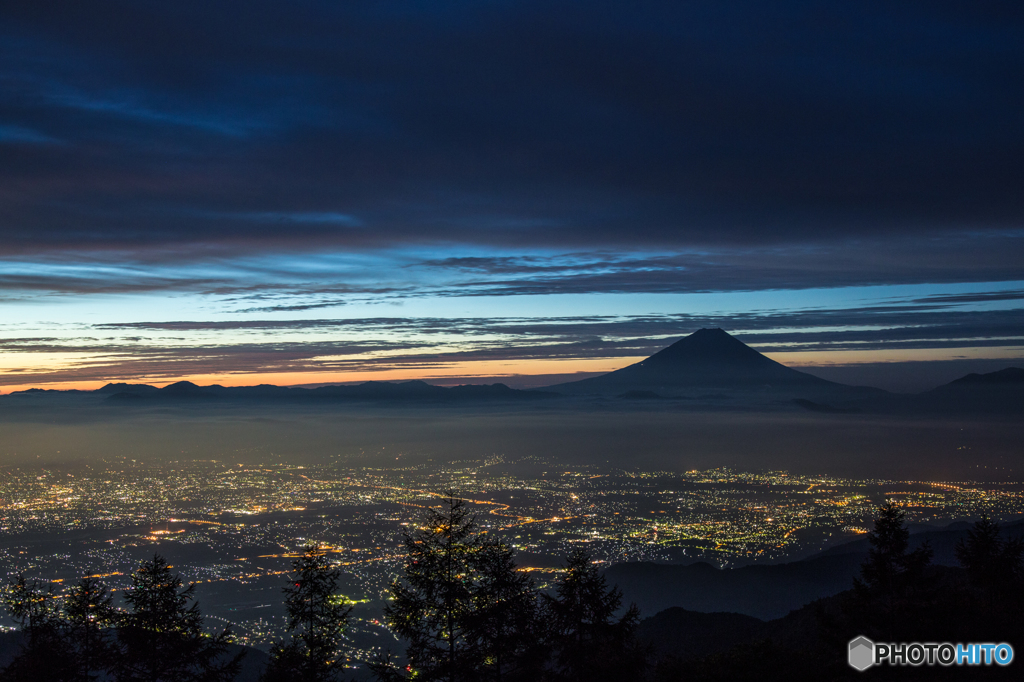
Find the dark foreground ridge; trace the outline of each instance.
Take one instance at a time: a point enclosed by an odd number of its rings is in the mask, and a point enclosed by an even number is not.
[[[868,539],[860,539],[837,546],[803,560],[777,564],[755,564],[731,569],[721,570],[704,561],[687,565],[638,562],[615,564],[605,571],[608,580],[622,589],[625,601],[638,605],[644,613],[655,613],[673,607],[701,613],[730,612],[765,620],[778,619],[812,601],[833,596],[848,589],[870,551]],[[957,567],[956,546],[967,539],[970,525],[960,521],[943,529],[923,530],[908,536],[908,548],[916,549],[927,544],[933,552],[933,563],[940,566]],[[1005,526],[1003,530],[1006,537],[1013,540],[1024,540],[1024,521]]]
[[[986,517],[964,530],[931,535],[942,544],[958,533],[960,539],[949,547],[954,556],[953,566],[933,561],[944,547],[935,547],[926,539],[914,542],[903,523],[904,511],[893,503],[882,506],[873,531],[861,544],[868,550],[857,554],[861,561],[842,591],[795,608],[784,616],[762,619],[738,613],[705,613],[680,607],[670,607],[638,623],[637,637],[648,643],[657,662],[652,681],[703,680],[763,681],[888,679],[913,680],[994,678],[1019,679],[1018,659],[1005,666],[979,659],[968,665],[887,665],[885,660],[864,672],[872,664],[848,655],[851,640],[865,637],[874,642],[905,644],[914,642],[1007,644],[1020,652],[1024,635],[1019,614],[1024,602],[1024,542],[1020,539],[1021,524],[1003,529]]]

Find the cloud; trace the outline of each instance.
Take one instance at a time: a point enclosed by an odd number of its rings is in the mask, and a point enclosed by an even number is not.
[[[27,292],[36,292],[50,294],[110,294],[139,293],[159,291],[201,291],[224,285],[225,281],[209,278],[167,277],[141,275],[127,276],[121,272],[117,277],[104,276],[102,272],[83,274],[11,274],[0,272],[0,291]]]
[[[927,348],[1018,344],[1024,327],[1018,304],[1024,251],[1024,126],[1024,8],[1011,4],[773,2],[631,3],[522,0],[515,3],[380,3],[178,2],[39,3],[8,1],[0,31],[0,300],[22,316],[41,300],[59,303],[69,327],[19,330],[3,347],[11,354],[89,352],[98,357],[66,368],[83,376],[314,368],[420,366],[478,358],[626,357],[651,353],[667,341],[702,326],[723,326],[766,349]],[[676,314],[564,317],[507,315],[547,296],[822,290],[877,285],[926,285],[911,295],[844,308],[813,297],[759,314]],[[142,294],[155,307],[173,297],[215,319],[112,324],[93,306],[99,297]],[[537,297],[494,303],[492,318],[448,319],[431,314],[480,297]],[[408,318],[328,319],[373,303],[407,303]],[[941,285],[989,282],[970,293]],[[277,320],[319,314],[324,320]]]
[[[161,332],[201,332],[245,330],[273,333],[310,331],[410,338],[458,335],[472,343],[500,345],[509,358],[529,348],[546,348],[544,344],[585,345],[601,353],[617,356],[625,343],[630,353],[638,349],[650,350],[662,347],[664,340],[682,336],[702,327],[722,327],[739,334],[745,341],[778,349],[842,347],[855,344],[859,348],[881,348],[896,342],[917,342],[925,345],[905,347],[956,347],[986,339],[1024,341],[1024,310],[959,310],[952,306],[900,304],[853,308],[710,315],[671,314],[626,316],[443,318],[374,318],[283,320],[252,320],[149,322],[94,325],[97,331],[131,330]]]
[[[31,129],[19,126],[5,125],[0,125],[0,144],[41,144],[45,145],[58,143],[59,141],[49,136]]]
[[[557,249],[777,245],[910,236],[926,239],[968,229],[979,233],[1021,229],[1024,134],[1017,120],[1024,101],[1024,18],[1019,8],[917,3],[818,6],[812,11],[800,2],[775,3],[769,13],[756,2],[623,4],[531,1],[395,7],[309,2],[300,11],[271,2],[147,4],[116,2],[86,11],[79,3],[8,2],[0,47],[4,129],[63,141],[60,145],[22,144],[4,161],[2,249],[5,253],[199,244],[229,245],[233,249],[389,248],[413,244],[460,244]],[[928,262],[912,251],[904,255],[908,269],[923,269]]]
[[[877,285],[964,283],[1019,281],[1024,260],[1024,234],[951,234],[926,240],[913,237],[837,241],[831,244],[714,248],[673,253],[582,251],[543,254],[465,255],[429,258],[423,250],[381,251],[353,258],[343,252],[283,252],[271,255],[231,255],[173,250],[146,255],[135,252],[92,253],[89,258],[53,257],[46,260],[0,259],[0,290],[17,299],[24,292],[63,294],[170,292],[187,292],[215,298],[235,313],[297,312],[367,301],[385,302],[432,298],[627,293],[692,293],[815,289]],[[996,292],[989,294],[956,294],[973,297],[948,301],[1017,300],[1016,293]]]
[[[650,355],[700,327],[723,327],[762,352],[829,351],[839,358],[842,351],[875,351],[949,349],[1017,348],[1024,358],[1024,309],[978,309],[960,301],[924,301],[909,297],[846,308],[820,308],[733,314],[671,314],[526,317],[502,316],[465,318],[407,317],[328,318],[296,320],[267,319],[106,323],[81,326],[79,335],[0,338],[0,350],[16,368],[19,356],[38,358],[51,354],[56,359],[33,368],[4,373],[4,384],[56,381],[172,378],[202,374],[315,373],[376,372],[400,369],[425,374],[477,362],[519,363],[540,360],[626,359]]]
[[[692,293],[753,290],[826,288],[867,285],[985,281],[1017,281],[1020,277],[1019,261],[1024,257],[1024,233],[1011,235],[952,234],[928,240],[901,238],[838,241],[831,244],[795,244],[782,247],[712,248],[660,256],[598,253],[571,253],[554,256],[453,257],[422,262],[421,267],[462,276],[455,286],[445,291],[451,295],[538,295],[568,293]]]
[[[284,226],[294,225],[296,224],[358,226],[363,225],[359,219],[351,215],[334,212],[243,212],[239,213],[223,212],[196,212],[192,215],[205,218],[254,223],[272,223]]]
[[[998,301],[1007,301],[1024,300],[1024,290],[1009,291],[982,292],[969,294],[937,294],[914,300],[917,303],[982,303]]]

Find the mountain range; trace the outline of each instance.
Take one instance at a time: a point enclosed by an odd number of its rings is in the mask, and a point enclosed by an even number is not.
[[[721,329],[700,329],[640,362],[603,375],[535,390],[512,389],[503,383],[441,387],[421,381],[383,382],[303,388],[268,385],[234,387],[197,385],[184,380],[160,388],[145,384],[111,383],[95,391],[54,391],[34,389],[9,394],[15,400],[35,395],[96,395],[113,404],[189,403],[207,401],[287,401],[407,403],[458,403],[543,401],[563,397],[630,400],[672,400],[695,406],[752,408],[770,406],[830,413],[859,412],[888,413],[971,412],[1024,413],[1024,369],[1010,368],[988,374],[972,374],[918,395],[893,394],[880,389],[836,383],[790,368],[759,353]]]
[[[133,403],[158,401],[175,402],[203,400],[223,400],[376,401],[454,402],[508,400],[517,401],[550,399],[558,396],[546,392],[513,389],[501,383],[482,385],[463,385],[451,387],[435,386],[422,381],[394,382],[368,382],[356,385],[337,385],[314,388],[282,387],[268,384],[248,387],[200,386],[187,381],[180,381],[161,388],[143,384],[108,384],[95,392],[107,395],[110,402]]]

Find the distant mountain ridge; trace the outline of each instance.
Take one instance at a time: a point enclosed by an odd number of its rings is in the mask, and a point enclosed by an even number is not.
[[[977,414],[988,415],[1024,415],[1024,368],[1011,367],[985,374],[970,374],[938,387],[913,396],[890,395],[871,406],[878,411],[939,415]]]
[[[490,403],[543,401],[565,397],[554,393],[537,390],[519,390],[500,383],[442,387],[416,380],[404,382],[368,382],[350,385],[332,385],[313,388],[279,386],[268,384],[249,386],[198,385],[189,381],[180,381],[161,387],[145,384],[109,383],[94,391],[30,389],[0,396],[0,400],[59,400],[61,405],[94,403],[98,399],[107,405],[149,405],[228,404],[293,403],[368,402],[406,404],[460,404],[476,402]]]
[[[999,385],[1024,385],[1024,369],[1015,367],[1011,367],[989,373],[983,374],[972,373],[951,382],[945,386]]]
[[[394,401],[447,402],[504,400],[508,401],[541,400],[559,397],[551,393],[513,389],[504,384],[464,385],[449,387],[435,386],[422,381],[396,382],[370,382],[354,385],[327,386],[315,388],[283,387],[265,384],[255,386],[227,387],[219,385],[199,386],[189,381],[180,381],[161,388],[143,384],[108,384],[95,392],[109,395],[107,401],[129,403],[198,401],[207,400],[224,400],[367,401]]]
[[[205,401],[357,401],[411,403],[447,403],[540,401],[568,395],[716,409],[799,409],[822,414],[882,413],[887,414],[1024,414],[1024,369],[1013,367],[986,374],[971,374],[918,395],[893,394],[880,389],[832,382],[792,368],[769,358],[719,328],[697,330],[642,361],[596,377],[529,390],[514,389],[502,383],[440,387],[422,381],[376,382],[308,388],[268,385],[227,387],[219,385],[201,386],[184,380],[159,388],[148,384],[110,383],[95,391],[34,389],[16,392],[10,396],[102,395],[112,404],[183,403]]]

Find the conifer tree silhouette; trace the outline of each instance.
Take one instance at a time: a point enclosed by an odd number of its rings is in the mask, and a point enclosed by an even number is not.
[[[19,625],[24,635],[18,655],[0,676],[4,682],[38,682],[42,680],[72,680],[76,678],[75,662],[69,654],[66,628],[63,621],[58,597],[53,588],[53,583],[40,581],[29,581],[20,574],[6,589],[3,596],[4,605],[11,616]]]
[[[906,511],[895,502],[890,500],[880,506],[872,530],[868,536],[870,547],[867,558],[861,567],[861,579],[855,579],[855,585],[865,587],[877,597],[889,615],[894,614],[909,591],[913,590],[922,580],[925,567],[929,564],[933,554],[930,546],[926,543],[914,551],[909,551],[909,531],[905,526]]]
[[[408,642],[406,654],[417,675],[425,681],[438,680],[457,682],[473,679],[482,661],[481,653],[470,633],[468,619],[474,609],[471,556],[482,547],[472,516],[463,501],[449,494],[440,509],[428,508],[418,527],[404,538],[407,555],[403,579],[394,581],[391,587],[393,601],[385,607],[385,615],[392,631]]]
[[[906,513],[896,502],[888,501],[879,508],[879,513],[874,523],[874,529],[868,536],[870,547],[868,557],[862,566],[861,573],[864,584],[890,598],[894,598],[914,581],[920,579],[924,567],[928,565],[933,554],[930,546],[926,544],[913,551],[909,551],[909,531],[904,524]]]
[[[928,542],[911,551],[909,547],[910,532],[905,525],[906,511],[898,504],[891,500],[879,506],[873,529],[868,536],[869,546],[868,556],[861,566],[860,577],[854,579],[854,590],[844,598],[843,608],[849,627],[856,627],[859,634],[885,641],[897,641],[901,637],[911,639],[932,636],[940,622],[945,617],[937,607],[938,587],[934,576],[929,573],[933,552]]]
[[[976,637],[984,633],[992,639],[1019,641],[1024,635],[1024,624],[1021,620],[1021,613],[1024,608],[1024,541],[1020,538],[1003,538],[999,524],[983,514],[956,547],[957,559],[968,575],[966,602],[973,612],[965,623]]]
[[[967,538],[958,542],[955,550],[959,562],[967,572],[969,579],[974,586],[985,594],[987,605],[992,606],[1000,596],[1006,597],[1020,587],[1020,582],[1024,575],[1024,541],[1018,538],[1005,540],[1001,537],[999,525],[984,513],[967,534]]]
[[[292,635],[289,643],[280,643],[272,650],[272,659],[262,678],[266,682],[290,681],[313,682],[324,682],[337,679],[341,669],[339,648],[351,609],[337,593],[341,570],[331,564],[323,548],[314,544],[306,547],[301,557],[293,563],[292,580],[283,590],[286,596],[287,628]]]
[[[408,643],[406,651],[412,676],[417,680],[446,682],[536,680],[544,664],[542,652],[544,637],[537,618],[537,594],[530,577],[517,572],[510,548],[481,534],[465,502],[450,493],[439,508],[427,508],[417,527],[404,538],[407,556],[403,576],[391,584],[392,601],[384,611],[391,630]],[[399,676],[384,663],[375,669],[381,679]]]
[[[639,609],[632,604],[620,618],[614,616],[622,604],[622,594],[617,587],[609,588],[606,581],[585,551],[577,548],[568,557],[565,572],[556,585],[555,596],[545,595],[546,609],[551,626],[551,640],[554,651],[554,679],[569,682],[594,682],[606,680],[641,679],[648,665],[648,651],[635,640],[634,633],[639,620]]]
[[[97,679],[103,673],[112,669],[115,664],[115,651],[112,636],[114,632],[112,627],[118,622],[119,614],[113,605],[113,600],[109,590],[96,579],[86,577],[68,591],[64,605],[65,625],[73,653],[77,680],[86,682]]]
[[[19,624],[25,635],[20,653],[0,677],[4,680],[48,680],[74,682],[87,682],[105,676],[114,664],[112,639],[117,616],[109,591],[94,578],[85,578],[60,595],[53,590],[53,583],[29,582],[20,575],[5,591],[4,602],[9,613]]]
[[[473,612],[467,619],[467,629],[479,644],[484,661],[478,679],[505,682],[539,679],[544,665],[547,638],[539,618],[538,595],[532,579],[526,574],[517,571],[511,550],[499,542],[484,542],[479,550],[472,558],[471,564],[476,573],[473,594]]]
[[[155,555],[153,560],[145,562],[131,575],[131,586],[124,596],[130,610],[121,618],[116,679],[121,682],[227,682],[235,677],[239,669],[242,653],[232,658],[226,652],[229,635],[227,628],[215,636],[203,633],[203,618],[194,596],[195,584],[184,586],[180,577],[171,573],[171,567],[161,555]]]

